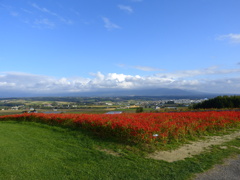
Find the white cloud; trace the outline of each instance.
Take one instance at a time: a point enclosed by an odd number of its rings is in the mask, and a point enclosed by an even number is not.
[[[108,29],[109,30],[115,29],[119,29],[120,27],[117,25],[111,22],[108,18],[104,17],[102,17],[102,19],[104,22],[104,27]]]
[[[6,91],[10,91],[30,93],[46,94],[78,92],[86,92],[106,90],[136,89],[157,88],[175,88],[189,90],[194,90],[206,92],[219,93],[239,93],[240,83],[239,69],[220,69],[215,67],[213,68],[208,68],[200,70],[195,70],[181,71],[170,73],[165,73],[153,74],[148,76],[132,75],[113,73],[104,74],[100,72],[94,73],[91,74],[91,78],[84,78],[80,77],[74,78],[66,78],[68,77],[56,78],[47,76],[12,72],[0,73],[0,88],[1,92]]]
[[[37,4],[33,3],[32,6],[33,7],[39,10],[40,11],[50,14],[54,16],[59,16],[57,14],[51,11],[46,8],[42,7],[39,7]]]
[[[226,35],[221,35],[217,37],[217,40],[226,40],[232,43],[240,43],[240,34],[235,34],[231,33]]]
[[[0,3],[0,9],[4,9],[9,12],[10,15],[14,17],[19,17],[20,15],[21,14],[17,11],[15,7],[7,5]]]
[[[41,7],[34,3],[31,4],[32,6],[33,7],[44,13],[46,13],[51,15],[55,17],[62,22],[66,24],[72,24],[73,23],[72,20],[71,20],[64,18],[58,14],[54,12],[53,12],[48,9],[44,7]]]
[[[129,6],[122,5],[118,5],[118,7],[119,9],[124,11],[128,13],[133,13],[133,9]]]
[[[43,27],[43,26],[51,29],[55,27],[55,23],[50,21],[51,20],[49,20],[45,18],[46,19],[35,19],[34,24],[38,27]]]
[[[159,73],[156,75],[161,76],[166,76],[174,78],[191,78],[202,77],[206,76],[210,77],[210,75],[215,76],[227,75],[228,74],[240,73],[240,69],[219,69],[218,67],[214,66],[212,67],[211,67],[203,69],[189,70],[181,71],[177,71],[173,73]]]
[[[14,83],[2,82],[0,82],[0,83],[0,87],[13,87],[17,84]]]

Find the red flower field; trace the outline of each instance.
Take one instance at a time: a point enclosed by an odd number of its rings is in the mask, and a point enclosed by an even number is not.
[[[240,111],[208,111],[206,112],[187,112],[165,113],[137,113],[115,114],[48,114],[38,113],[14,115],[0,116],[0,121],[12,120],[40,122],[52,125],[61,125],[82,128],[92,131],[98,135],[105,137],[114,136],[121,140],[130,142],[141,143],[153,143],[157,142],[166,143],[173,141],[176,141],[190,137],[200,136],[205,134],[224,130],[240,126]]]

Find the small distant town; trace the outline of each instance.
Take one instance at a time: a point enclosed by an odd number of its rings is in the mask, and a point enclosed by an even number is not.
[[[104,113],[109,111],[113,111],[134,112],[137,108],[141,107],[145,112],[164,111],[169,110],[183,110],[190,107],[194,104],[203,102],[209,98],[189,99],[185,99],[178,98],[178,99],[150,97],[88,97],[37,97],[35,98],[10,98],[0,99],[0,111],[19,111],[31,113],[32,112],[43,112],[48,113],[55,112],[71,112],[71,110],[75,112],[79,111],[79,113],[83,112],[94,113]]]

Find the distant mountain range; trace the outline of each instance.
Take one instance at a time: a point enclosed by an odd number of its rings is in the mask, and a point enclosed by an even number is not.
[[[78,93],[74,93],[75,95],[82,96],[124,96],[166,96],[171,97],[169,96],[176,97],[199,97],[212,97],[217,95],[218,94],[213,94],[200,92],[196,91],[188,90],[175,89],[163,88],[159,88],[155,89],[148,89],[122,90],[117,90],[111,91],[107,90],[92,92]]]
[[[106,96],[104,97],[119,96],[155,96],[182,97],[214,97],[221,94],[212,94],[189,90],[175,89],[162,88],[159,88],[155,89],[138,89],[124,90],[120,89],[116,90],[111,90],[107,89],[99,91],[84,92],[72,93],[58,93],[38,94],[34,93],[18,92],[13,91],[3,92],[0,91],[0,97],[4,98],[5,97],[45,97],[49,96],[47,97],[54,96],[52,97],[59,96],[82,96],[97,97]]]

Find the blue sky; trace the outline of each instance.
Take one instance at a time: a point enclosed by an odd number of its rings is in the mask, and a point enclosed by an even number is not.
[[[19,91],[45,93],[80,92],[105,89],[175,88],[217,93],[239,93],[240,87],[240,0],[234,0],[97,0],[0,0],[0,91]]]

